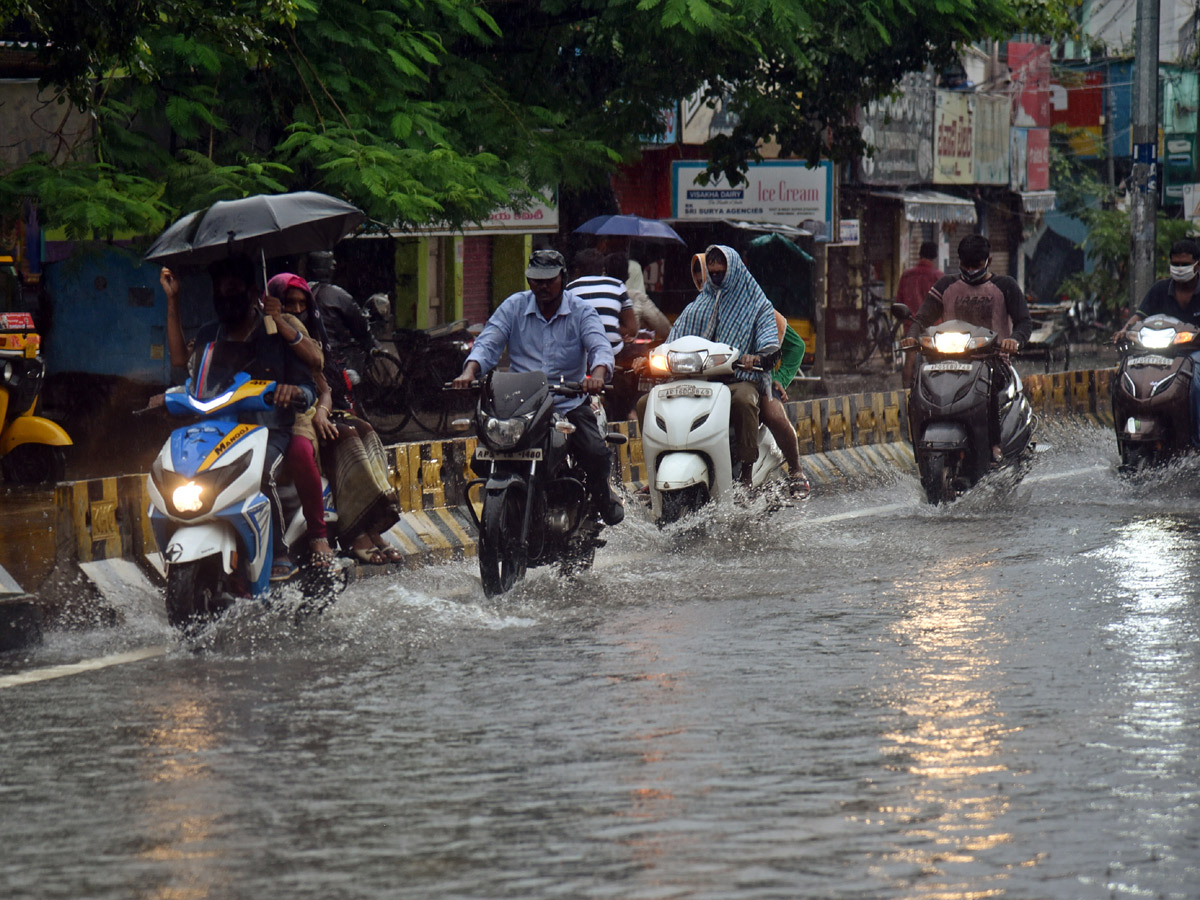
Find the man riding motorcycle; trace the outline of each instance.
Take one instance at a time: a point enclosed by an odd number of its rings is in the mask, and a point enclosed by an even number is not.
[[[907,351],[914,351],[920,331],[940,321],[960,320],[989,329],[999,335],[999,347],[1006,354],[1016,352],[1029,338],[1032,332],[1032,323],[1024,293],[1014,278],[990,274],[990,242],[984,235],[972,234],[962,239],[957,247],[961,274],[944,276],[933,285],[915,316],[902,346]],[[999,462],[1003,456],[999,442],[999,415],[998,396],[1016,376],[1006,356],[997,356],[992,363],[993,369],[989,399],[989,431],[993,462]]]

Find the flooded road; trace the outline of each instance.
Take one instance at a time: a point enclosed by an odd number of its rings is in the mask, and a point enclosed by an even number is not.
[[[1200,466],[1126,483],[1116,479],[1111,434],[1085,427],[1043,435],[1050,446],[1015,493],[981,487],[948,509],[928,508],[912,475],[864,490],[827,493],[763,521],[753,509],[711,514],[701,530],[661,532],[633,513],[599,553],[596,571],[571,584],[539,571],[512,595],[486,602],[470,562],[353,585],[324,620],[293,627],[285,617],[246,607],[218,627],[198,654],[175,646],[152,598],[131,598],[122,627],[50,636],[44,648],[1,661],[0,895],[13,898],[700,898],[1194,898],[1200,895],[1200,537]],[[147,656],[33,682],[35,671],[141,649]]]

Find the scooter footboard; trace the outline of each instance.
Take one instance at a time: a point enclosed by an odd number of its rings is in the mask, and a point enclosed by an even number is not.
[[[709,485],[709,465],[702,455],[691,452],[670,452],[659,457],[655,470],[655,486],[657,490],[677,490],[697,484]]]

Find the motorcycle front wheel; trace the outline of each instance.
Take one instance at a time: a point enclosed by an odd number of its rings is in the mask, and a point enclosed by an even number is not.
[[[477,549],[481,579],[485,595],[489,598],[506,593],[525,577],[527,561],[520,542],[525,502],[525,490],[514,487],[510,487],[498,493],[488,493],[484,499],[479,539]]]
[[[662,514],[659,522],[660,526],[674,523],[686,516],[697,511],[707,502],[708,496],[707,490],[704,485],[697,484],[677,491],[663,492],[661,499]]]
[[[934,505],[952,502],[957,496],[953,486],[953,468],[947,464],[946,454],[942,452],[931,452],[924,459],[924,464],[922,468],[922,483],[928,502]]]
[[[55,483],[63,479],[65,472],[65,454],[62,447],[27,442],[16,447],[0,461],[5,479],[13,483],[22,484],[34,484]]]
[[[230,603],[221,590],[222,570],[220,557],[212,556],[204,559],[170,565],[167,572],[166,595],[166,611],[169,624],[173,627],[189,632],[216,618]]]

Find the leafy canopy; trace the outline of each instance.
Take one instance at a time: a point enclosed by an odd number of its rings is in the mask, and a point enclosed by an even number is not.
[[[662,130],[663,111],[696,92],[714,104],[720,97],[737,119],[731,134],[713,138],[705,150],[714,168],[736,178],[764,141],[775,141],[786,156],[849,161],[864,149],[852,115],[860,104],[889,92],[904,72],[952,61],[957,43],[1020,32],[1065,28],[1074,0],[717,0],[223,0],[6,0],[0,8],[0,28],[38,41],[45,95],[87,111],[95,123],[84,139],[28,160],[0,179],[0,212],[13,211],[24,197],[36,198],[44,221],[77,235],[123,231],[152,234],[176,215],[219,199],[264,191],[310,188],[344,196],[381,222],[411,226],[479,220],[501,205],[527,203],[543,185],[583,190],[603,183],[619,164],[636,158],[642,137]]]

